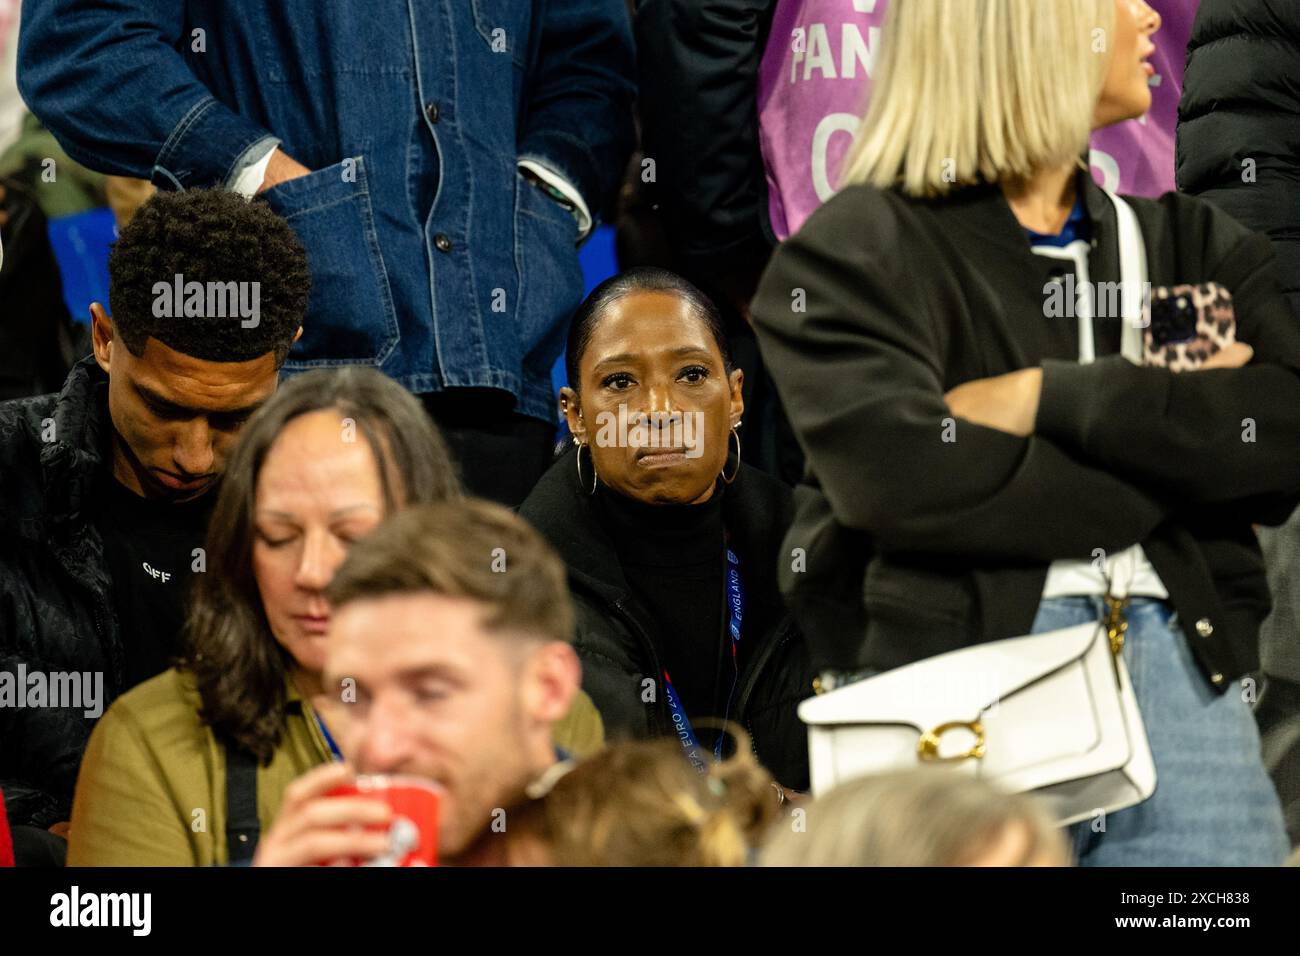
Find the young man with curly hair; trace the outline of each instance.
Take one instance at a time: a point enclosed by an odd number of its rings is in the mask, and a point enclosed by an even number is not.
[[[91,305],[93,353],[75,365],[59,393],[0,404],[0,780],[12,823],[47,828],[67,819],[78,765],[93,723],[116,696],[167,667],[179,648],[186,584],[207,566],[202,547],[215,484],[244,421],[275,389],[280,368],[301,330],[310,288],[306,253],[288,224],[265,205],[216,189],[159,194],[143,206],[122,233],[110,256],[109,312],[100,304]]]

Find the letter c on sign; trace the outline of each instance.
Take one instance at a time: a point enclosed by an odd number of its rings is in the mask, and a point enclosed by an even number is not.
[[[1090,165],[1101,171],[1103,179],[1102,186],[1112,192],[1118,191],[1120,180],[1120,170],[1117,162],[1110,154],[1094,148],[1090,150]]]
[[[837,133],[848,133],[856,139],[856,131],[861,118],[853,114],[840,112],[828,114],[820,120],[815,129],[812,142],[811,171],[814,189],[820,202],[825,202],[834,194],[835,188],[830,181],[827,166],[828,148],[831,138]]]

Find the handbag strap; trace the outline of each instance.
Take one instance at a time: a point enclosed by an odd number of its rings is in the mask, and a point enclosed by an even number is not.
[[[1116,194],[1108,190],[1103,190],[1115,208],[1120,261],[1121,295],[1121,355],[1131,362],[1140,366],[1144,361],[1144,332],[1147,322],[1144,312],[1148,291],[1148,276],[1145,243],[1135,214],[1129,204]],[[1133,548],[1128,548],[1113,557],[1113,569],[1107,580],[1109,594],[1119,599],[1125,598],[1136,574],[1137,555]]]
[[[229,744],[226,748],[226,836],[228,865],[246,864],[252,861],[260,836],[260,825],[257,813],[257,759],[241,747]]]
[[[1121,354],[1134,364],[1143,364],[1143,353],[1144,306],[1147,295],[1148,276],[1145,243],[1135,214],[1127,202],[1110,190],[1103,190],[1116,210],[1120,264],[1122,329],[1121,334]]]

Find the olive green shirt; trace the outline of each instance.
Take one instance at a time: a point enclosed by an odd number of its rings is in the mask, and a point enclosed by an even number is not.
[[[191,674],[173,669],[145,682],[117,699],[95,728],[84,755],[74,797],[67,860],[68,866],[223,866],[227,861],[225,830],[226,818],[225,749],[199,716],[200,700]],[[289,782],[332,757],[309,707],[290,680],[287,684],[288,699],[302,704],[286,710],[285,730],[269,764],[257,769],[257,804],[260,827],[266,833],[276,816]],[[591,700],[580,692],[567,716],[554,727],[556,744],[578,757],[590,754],[604,746],[603,724]]]

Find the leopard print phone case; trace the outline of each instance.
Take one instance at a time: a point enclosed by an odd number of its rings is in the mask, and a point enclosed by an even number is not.
[[[1144,364],[1178,371],[1197,369],[1210,357],[1235,341],[1235,316],[1231,293],[1217,282],[1153,287],[1149,298],[1143,307],[1144,333]]]

